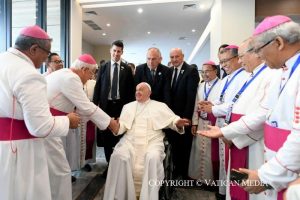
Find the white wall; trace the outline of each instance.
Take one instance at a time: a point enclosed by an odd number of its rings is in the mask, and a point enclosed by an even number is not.
[[[82,54],[82,9],[79,4],[76,0],[72,0],[71,3],[71,16],[70,35],[70,59],[71,63]]]

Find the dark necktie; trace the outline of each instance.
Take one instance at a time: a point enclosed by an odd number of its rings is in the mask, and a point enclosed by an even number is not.
[[[151,74],[153,82],[155,81],[155,70],[151,70]]]
[[[176,68],[175,67],[175,71],[172,84],[172,88],[174,88],[176,84],[177,78],[178,69]]]
[[[117,98],[117,94],[118,78],[118,63],[114,63],[113,79],[112,80],[111,95],[112,100],[118,99]]]

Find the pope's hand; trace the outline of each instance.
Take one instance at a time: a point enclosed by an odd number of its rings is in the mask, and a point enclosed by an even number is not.
[[[219,127],[215,126],[213,126],[207,125],[208,130],[198,130],[197,133],[199,135],[205,136],[211,138],[218,138],[223,136],[223,135]]]
[[[76,113],[72,113],[74,112],[70,113],[66,116],[69,118],[70,124],[69,122],[69,127],[70,129],[74,129],[78,127],[80,122],[80,118],[78,114]]]
[[[176,123],[177,124],[175,124],[178,129],[181,129],[185,126],[189,126],[191,124],[190,120],[189,120],[185,118],[181,118],[183,119],[179,119]]]
[[[112,133],[116,135],[118,133],[120,125],[117,119],[116,121],[114,118],[112,118],[108,127],[111,131]]]

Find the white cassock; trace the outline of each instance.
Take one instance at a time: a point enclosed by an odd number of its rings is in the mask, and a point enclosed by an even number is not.
[[[279,75],[273,76],[274,82],[270,88],[270,93],[268,97],[269,100],[267,105],[270,109],[265,126],[265,133],[264,137],[265,141],[265,157],[267,162],[258,169],[258,173],[259,177],[262,182],[270,184],[275,190],[267,190],[267,199],[280,199],[283,189],[287,188],[288,183],[298,178],[300,167],[300,89],[300,66],[299,64],[290,78],[289,77],[292,69],[300,55],[298,52],[297,54],[287,60],[285,64],[288,67],[285,69],[281,69]],[[280,88],[283,88],[284,88],[280,95]],[[277,196],[278,191],[282,191]]]
[[[253,113],[255,114],[257,110],[265,99],[269,90],[269,86],[273,76],[269,76],[277,71],[273,70],[266,68],[258,74],[255,78],[245,90],[233,106],[232,111],[232,116],[244,116],[240,120],[233,122],[228,126],[221,128],[221,131],[226,139],[231,140],[238,149],[232,149],[238,151],[243,149],[239,156],[238,160],[232,161],[238,165],[237,161],[241,161],[242,158],[245,158],[248,164],[247,168],[252,169],[256,169],[260,167],[264,162],[264,156],[263,129],[263,125],[261,122],[259,127],[257,125],[256,120],[251,121],[247,120],[246,116]],[[255,68],[252,75],[249,77],[248,81],[260,71],[264,67],[264,63]],[[258,195],[250,195],[250,200],[261,199],[265,199],[263,194]],[[235,191],[234,195],[239,196],[238,192]],[[248,150],[246,151],[245,147],[248,147]],[[236,158],[230,158],[233,159],[238,159]],[[247,155],[242,155],[244,153]],[[250,133],[246,133],[250,131]],[[242,190],[241,188],[238,189]]]
[[[127,131],[115,148],[110,161],[106,182],[104,196],[104,200],[112,200],[116,199],[123,200],[135,200],[136,196],[140,196],[140,200],[158,200],[159,185],[152,185],[148,183],[152,181],[157,183],[163,180],[164,174],[163,161],[165,157],[163,140],[164,136],[162,129],[168,127],[178,131],[175,124],[180,118],[169,109],[166,104],[153,100],[149,100],[144,103],[139,103],[135,101],[125,105],[122,110],[120,118],[120,129],[118,134],[121,134]],[[183,129],[180,134],[184,133]]]
[[[214,177],[213,171],[212,148],[212,139],[202,136],[198,135],[193,137],[193,139],[189,163],[189,169],[188,174],[191,178],[199,180],[207,180],[207,182],[214,179],[216,180],[220,177]],[[218,98],[219,92],[219,88],[221,84],[221,80],[217,78],[207,83],[203,82],[199,84],[195,104],[194,111],[192,119],[192,125],[197,125],[197,130],[203,130],[206,124],[211,123],[206,116],[204,116],[206,120],[199,116],[198,107],[198,101],[205,101],[205,90],[206,93],[210,92],[207,99],[208,101],[212,101]],[[217,146],[216,150],[218,150],[218,142],[216,138]],[[218,156],[218,152],[216,152],[217,156],[217,160],[219,160]],[[219,169],[219,165],[217,164],[216,168]],[[205,112],[204,115],[207,115]],[[206,91],[205,89],[206,86]]]
[[[297,185],[293,185],[289,187],[288,187],[286,195],[286,199],[289,200],[299,200],[300,198],[300,186],[298,183]]]
[[[47,85],[48,99],[51,108],[67,113],[73,112],[76,106],[76,112],[80,115],[82,119],[90,119],[101,129],[106,129],[110,122],[111,118],[104,112],[90,101],[83,90],[83,85],[78,75],[74,73],[69,69],[60,69],[46,76]],[[80,150],[79,146],[75,146],[69,142],[75,141],[76,144],[81,142],[76,140],[80,138],[80,134],[76,135],[72,130],[65,139],[66,143],[65,151],[64,148],[63,143],[61,138],[51,138],[45,140],[45,145],[49,156],[47,157],[49,165],[49,170],[52,198],[56,200],[65,200],[72,199],[71,180],[71,172],[68,160],[68,156],[72,158],[76,157],[78,163],[80,156]]]
[[[13,118],[15,126],[18,120],[24,124],[24,129],[29,131],[28,136],[32,136],[32,138],[22,139],[14,139],[18,133],[16,131],[12,131],[11,139],[4,139],[5,135],[9,135],[9,126],[4,126],[1,122],[0,131],[0,164],[1,168],[0,173],[0,200],[51,200],[50,184],[47,161],[47,154],[44,144],[44,137],[48,137],[63,136],[67,135],[69,128],[69,120],[67,116],[53,117],[50,112],[46,92],[46,82],[44,78],[34,66],[32,62],[26,55],[15,49],[11,48],[7,52],[0,54],[0,66],[0,122],[5,118]]]
[[[219,88],[219,93],[216,98],[213,102],[214,106],[212,108],[212,112],[215,117],[217,117],[216,124],[216,126],[221,127],[223,127],[225,122],[225,117],[228,110],[228,108],[232,103],[232,101],[234,97],[239,90],[247,79],[248,75],[250,74],[244,71],[243,71],[237,75],[236,75],[240,69],[238,69],[230,74],[223,78],[221,84]],[[226,181],[225,159],[225,146],[224,142],[220,139],[219,140],[219,155],[220,160],[219,179],[221,181]],[[223,88],[227,81],[228,79],[228,82],[232,80],[232,81],[226,90],[224,96],[223,102],[219,101],[219,98],[221,94]],[[219,186],[219,193],[225,195],[226,193],[226,187],[223,183],[223,185]],[[231,79],[235,76],[233,80]]]

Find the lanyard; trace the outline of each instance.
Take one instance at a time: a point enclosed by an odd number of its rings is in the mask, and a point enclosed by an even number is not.
[[[210,91],[206,91],[206,83],[207,85],[206,81],[204,87],[204,92],[205,98],[204,98],[206,102],[208,98],[208,97],[214,86],[215,86],[219,79],[217,78],[212,85],[209,90]]]
[[[250,80],[245,82],[245,83],[239,91],[235,96],[232,101],[234,103],[237,101],[240,96],[244,91],[253,81],[263,70],[267,68],[267,67],[265,64]]]
[[[250,80],[245,82],[245,83],[239,91],[235,96],[233,100],[232,99],[232,103],[229,107],[225,118],[225,122],[228,124],[229,124],[231,119],[231,115],[234,103],[237,101],[240,96],[245,90],[253,81],[266,67],[267,69],[267,67],[265,64]]]
[[[228,87],[239,73],[240,73],[245,69],[241,68],[231,79],[232,80],[228,81],[228,77],[225,84],[222,90],[222,91],[219,99],[222,103],[224,95],[226,90],[227,90]]]
[[[282,88],[280,88],[279,95],[280,96],[288,81],[293,74],[300,63],[300,56],[298,56],[298,57],[292,68],[290,72],[289,77],[285,84],[284,84]]]

